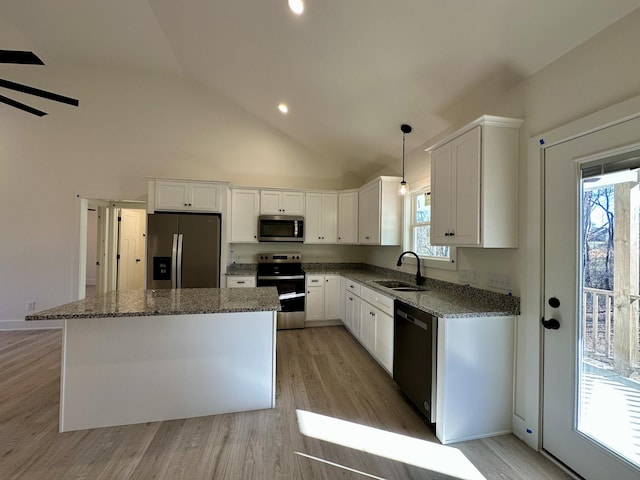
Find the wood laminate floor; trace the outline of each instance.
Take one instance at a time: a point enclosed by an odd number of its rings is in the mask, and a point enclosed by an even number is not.
[[[466,478],[541,480],[570,479],[560,469],[511,435],[461,443],[446,447],[440,445],[421,417],[406,401],[392,380],[342,326],[279,331],[277,350],[277,405],[276,409],[63,433],[58,433],[61,332],[57,330],[0,332],[0,479],[167,480],[190,479],[364,479],[369,478],[451,480]],[[375,428],[364,433],[366,438],[385,454],[400,445],[401,454],[414,454],[425,468],[300,434],[296,410],[324,415],[319,426],[332,426],[336,419]],[[340,443],[356,441],[358,427],[346,422],[337,439]],[[469,464],[482,474],[469,477],[453,472]],[[393,434],[402,434],[417,440],[406,440]]]

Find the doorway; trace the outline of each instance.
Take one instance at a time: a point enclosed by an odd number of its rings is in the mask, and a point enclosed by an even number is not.
[[[545,148],[543,156],[544,180],[543,368],[542,446],[545,451],[588,480],[611,478],[618,480],[637,479],[640,475],[640,420],[640,382],[636,381],[638,369],[638,259],[639,255],[638,172],[640,168],[640,118],[636,117],[607,126]]]
[[[97,199],[89,199],[81,212],[81,223],[85,222],[86,241],[81,243],[80,262],[84,267],[85,275],[81,277],[80,298],[104,294],[108,292],[126,289],[143,289],[146,266],[145,246],[146,226],[146,203],[134,201],[116,201]]]

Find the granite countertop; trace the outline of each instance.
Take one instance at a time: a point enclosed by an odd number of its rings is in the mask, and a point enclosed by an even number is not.
[[[228,266],[225,275],[229,276],[257,275],[257,264],[239,264],[235,263]]]
[[[376,284],[375,280],[384,280],[395,279],[415,284],[415,276],[383,269],[352,268],[341,268],[339,264],[318,264],[305,266],[305,273],[310,274],[326,274],[335,273],[360,283],[387,296],[401,301],[425,312],[441,318],[508,316],[520,315],[520,301],[517,297],[427,278],[425,284],[421,286],[427,290],[419,292],[400,292],[389,289]]]
[[[260,287],[258,288],[234,288],[226,289],[207,288],[140,290],[124,290],[116,292],[110,292],[102,296],[87,298],[26,316],[24,320],[53,320],[79,318],[103,318],[110,317],[171,315],[271,311],[280,311],[281,307],[276,287]]]

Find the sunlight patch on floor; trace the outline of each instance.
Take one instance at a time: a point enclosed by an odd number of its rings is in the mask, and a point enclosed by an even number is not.
[[[462,480],[487,480],[466,457],[458,449],[399,434],[378,429],[302,410],[297,410],[299,428],[302,434],[311,437],[365,452],[447,475]]]

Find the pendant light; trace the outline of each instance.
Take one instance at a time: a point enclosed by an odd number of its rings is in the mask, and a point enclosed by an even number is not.
[[[407,185],[405,179],[405,138],[406,134],[411,133],[412,129],[411,125],[405,124],[401,124],[402,138],[402,180],[400,184],[400,188],[399,191],[400,195],[405,195],[407,191]]]

